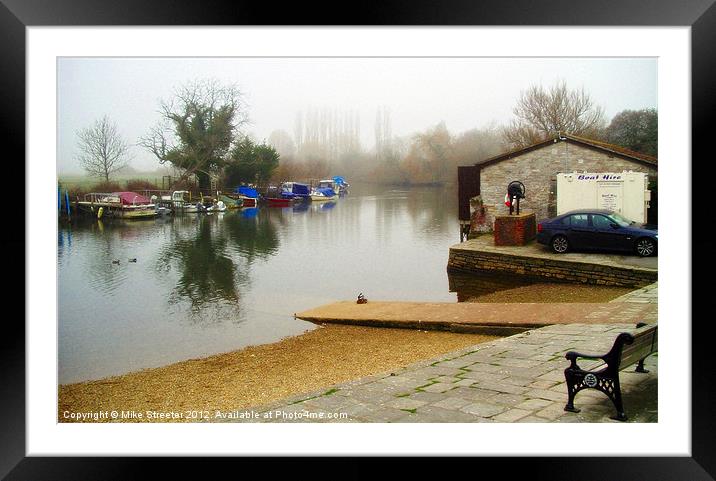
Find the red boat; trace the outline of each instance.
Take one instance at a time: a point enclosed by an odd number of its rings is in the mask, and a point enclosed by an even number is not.
[[[267,205],[270,207],[290,207],[292,203],[292,199],[276,198],[267,198]]]
[[[243,200],[242,207],[256,207],[256,199],[251,197],[241,196],[239,197]]]

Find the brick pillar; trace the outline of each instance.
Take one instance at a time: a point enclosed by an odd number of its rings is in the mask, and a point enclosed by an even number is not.
[[[497,246],[513,246],[524,245],[536,238],[536,217],[534,212],[522,213],[518,215],[505,215],[495,216],[494,231],[494,244]]]

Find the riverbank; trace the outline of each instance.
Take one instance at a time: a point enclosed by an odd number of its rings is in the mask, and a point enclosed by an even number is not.
[[[59,386],[58,422],[72,422],[65,413],[82,413],[106,411],[144,412],[229,411],[273,402],[301,392],[316,390],[338,383],[403,367],[417,361],[455,350],[496,339],[492,336],[397,329],[387,329],[352,326],[325,326],[301,335],[270,344],[250,347],[241,350],[200,359],[189,360],[154,369],[149,369],[99,380]],[[153,419],[152,422],[171,420]],[[112,420],[99,418],[99,422]]]

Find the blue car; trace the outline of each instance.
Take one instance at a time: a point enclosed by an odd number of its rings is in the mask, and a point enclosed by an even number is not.
[[[618,214],[608,210],[597,210],[577,210],[568,212],[554,218],[542,221],[537,225],[537,242],[550,247],[556,253],[564,253],[570,250],[592,250],[617,251],[633,253],[643,257],[651,256],[656,254],[658,240],[657,229],[630,221]]]

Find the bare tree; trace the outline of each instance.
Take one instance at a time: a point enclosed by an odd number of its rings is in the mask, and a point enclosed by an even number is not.
[[[506,141],[515,147],[525,146],[525,142],[533,143],[561,132],[585,136],[595,136],[606,125],[603,108],[595,105],[590,96],[583,89],[569,90],[564,80],[552,86],[548,90],[541,86],[534,85],[522,92],[513,112],[518,119],[504,129]]]
[[[508,148],[520,148],[540,142],[548,136],[545,133],[524,122],[512,120],[509,125],[501,129],[503,138]]]
[[[90,175],[102,177],[105,181],[109,181],[110,175],[128,165],[128,156],[129,146],[119,133],[116,125],[105,115],[89,127],[77,131],[79,153],[76,157],[84,168]]]

